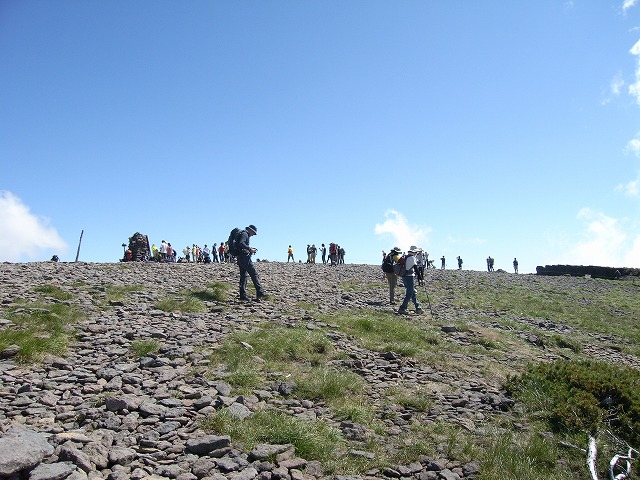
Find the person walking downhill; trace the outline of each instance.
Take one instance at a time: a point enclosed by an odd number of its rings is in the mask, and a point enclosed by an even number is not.
[[[250,276],[256,291],[256,299],[260,300],[267,297],[260,282],[259,276],[250,257],[258,250],[249,246],[250,237],[257,234],[257,229],[254,225],[250,225],[243,230],[239,234],[237,242],[237,263],[239,267],[240,275],[240,284],[239,288],[240,300],[244,301],[249,300],[246,292],[247,274]]]
[[[400,271],[406,291],[405,292],[405,297],[398,311],[399,314],[406,314],[408,305],[410,301],[414,304],[417,314],[422,314],[423,312],[418,301],[416,296],[414,268],[416,264],[414,255],[417,253],[417,247],[411,246],[405,257],[404,264]]]

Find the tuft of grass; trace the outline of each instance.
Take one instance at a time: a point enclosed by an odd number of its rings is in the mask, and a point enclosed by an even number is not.
[[[407,409],[422,412],[427,412],[433,405],[433,400],[425,390],[418,388],[411,390],[407,390],[403,389],[402,393],[395,396],[395,402],[399,405]]]
[[[107,285],[104,290],[107,296],[106,300],[107,303],[112,302],[119,302],[124,300],[127,296],[144,290],[144,286],[139,284],[133,285]]]
[[[70,300],[73,296],[72,294],[65,291],[60,288],[60,287],[52,285],[41,285],[34,288],[34,292],[40,293],[49,297],[62,301]]]
[[[15,344],[19,349],[16,357],[19,362],[26,363],[40,361],[45,354],[63,355],[66,350],[73,330],[72,326],[82,318],[82,313],[76,307],[63,303],[46,304],[42,303],[25,303],[9,309],[5,317],[12,321],[15,326],[0,330],[0,351]]]
[[[138,358],[146,356],[152,353],[157,353],[160,348],[160,342],[154,339],[147,340],[136,340],[131,343],[130,349],[133,354]]]
[[[203,300],[191,295],[187,295],[185,296],[162,299],[155,304],[155,307],[160,310],[167,312],[173,312],[177,311],[184,312],[203,312],[207,310],[206,306]]]
[[[223,409],[210,416],[202,422],[202,428],[223,435],[229,435],[233,441],[239,443],[249,450],[259,443],[285,444],[290,443],[294,445],[297,455],[308,460],[318,460],[326,466],[330,466],[334,464],[340,448],[345,441],[340,432],[323,421],[312,421],[300,419],[283,413],[269,410],[259,411],[243,420],[239,420],[231,415],[227,409]]]
[[[227,291],[231,288],[229,284],[222,282],[215,282],[207,285],[207,288],[204,290],[200,290],[189,292],[189,295],[198,299],[204,302],[222,302],[226,300],[228,296]]]
[[[439,344],[439,338],[436,334],[424,330],[413,320],[387,312],[370,310],[358,310],[356,311],[345,311],[336,316],[325,318],[327,322],[338,324],[342,330],[351,335],[365,348],[376,351],[388,351],[411,357],[433,350],[434,345]]]
[[[576,472],[583,469],[576,464],[571,468],[564,462],[559,461],[565,454],[559,450],[556,442],[534,433],[501,432],[503,433],[491,435],[483,450],[485,454],[481,457],[480,472],[480,480],[493,480],[497,478],[507,478],[515,480],[568,480],[576,478]],[[579,463],[584,463],[582,456]]]
[[[360,395],[364,393],[366,384],[360,376],[347,370],[341,370],[320,366],[320,367],[309,369],[305,371],[296,373],[294,379],[298,385],[297,389],[297,393],[304,398],[315,399],[321,399],[331,403],[343,399],[347,396]]]

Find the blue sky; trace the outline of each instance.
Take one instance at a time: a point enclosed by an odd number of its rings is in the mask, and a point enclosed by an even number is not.
[[[121,244],[139,230],[158,245],[163,238],[178,247],[219,243],[234,226],[257,225],[258,258],[285,261],[290,243],[300,259],[308,243],[343,244],[347,263],[379,263],[382,250],[419,244],[435,259],[445,255],[449,267],[460,254],[466,268],[484,270],[487,255],[495,258],[495,267],[510,271],[513,258],[518,257],[521,272],[534,272],[536,265],[561,263],[640,267],[640,0],[515,2],[509,1],[209,1],[63,2],[3,0],[0,13],[0,261],[46,261],[55,253],[64,261],[74,261],[80,232],[84,230],[80,261],[113,262],[122,256]]]

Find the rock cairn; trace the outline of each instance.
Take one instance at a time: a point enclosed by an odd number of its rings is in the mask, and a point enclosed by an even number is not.
[[[353,445],[362,445],[376,433],[357,423],[337,420],[324,405],[311,399],[293,400],[288,395],[293,387],[285,378],[241,396],[224,379],[224,373],[211,366],[208,353],[230,333],[249,330],[267,321],[289,326],[300,325],[310,329],[325,329],[335,348],[346,353],[340,364],[366,379],[372,400],[382,407],[390,389],[401,389],[408,382],[428,390],[434,406],[423,414],[397,406],[384,414],[385,438],[393,438],[407,431],[412,422],[449,422],[467,431],[481,431],[494,415],[508,415],[512,401],[501,388],[499,379],[484,374],[480,354],[442,353],[442,365],[423,366],[395,353],[371,351],[357,345],[349,335],[320,321],[299,305],[317,303],[317,311],[327,313],[364,308],[391,311],[378,266],[342,265],[338,267],[265,262],[258,268],[265,286],[275,297],[267,302],[208,302],[207,313],[168,313],[155,308],[156,301],[187,289],[198,289],[214,280],[237,285],[237,270],[234,265],[141,263],[125,264],[48,263],[0,265],[0,302],[5,309],[30,298],[38,285],[55,285],[74,295],[74,302],[86,312],[86,318],[77,326],[75,338],[64,357],[48,357],[41,363],[27,365],[15,363],[11,347],[0,353],[0,478],[42,480],[155,479],[200,480],[309,480],[330,478],[321,463],[300,457],[290,444],[260,444],[248,451],[233,443],[232,439],[203,430],[201,421],[223,407],[240,420],[266,407],[305,419],[323,419],[340,430]],[[424,480],[477,479],[479,461],[461,463],[449,457],[445,445],[434,456],[416,458],[412,463],[373,470],[362,476],[337,476],[342,480],[393,478]],[[434,306],[438,316],[427,320],[439,326],[447,341],[468,346],[474,331],[460,331],[453,325],[457,315],[451,299],[445,298]],[[156,339],[161,345],[159,353],[138,358],[132,355],[130,344],[137,339]],[[105,293],[108,286],[141,285],[145,288],[123,301],[108,301]],[[504,275],[516,282],[530,283],[536,276]],[[428,280],[443,281],[451,272],[435,271]],[[515,349],[503,361],[523,362]],[[354,447],[349,454],[366,457],[372,454]],[[483,273],[456,273],[463,289],[466,275],[479,275]],[[355,282],[362,286],[356,294],[347,286]],[[11,327],[11,322],[0,317],[0,326]],[[542,348],[540,358],[552,358]],[[491,325],[490,314],[481,326]]]
[[[132,261],[141,261],[149,257],[150,253],[150,247],[148,241],[148,237],[138,232],[136,232],[133,236],[129,238],[129,243],[128,247],[132,252]]]

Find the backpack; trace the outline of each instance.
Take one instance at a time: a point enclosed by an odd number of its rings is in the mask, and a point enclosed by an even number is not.
[[[391,253],[387,254],[383,260],[382,265],[382,271],[386,273],[390,273],[394,272],[394,267],[393,269],[394,261],[393,256]]]
[[[238,248],[238,241],[240,234],[243,231],[237,227],[232,229],[229,235],[228,242],[227,252],[234,256],[238,256],[240,252]]]
[[[398,260],[393,266],[393,270],[396,275],[401,276],[405,276],[407,272],[405,268],[405,264],[407,257],[406,255],[402,255]]]

